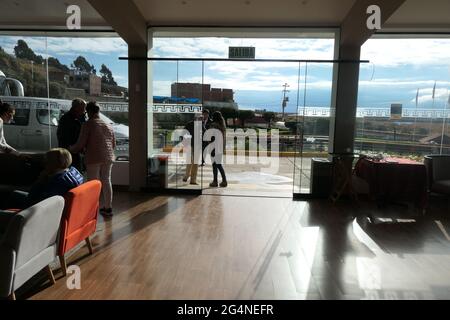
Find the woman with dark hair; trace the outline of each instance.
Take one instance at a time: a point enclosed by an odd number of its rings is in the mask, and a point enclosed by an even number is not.
[[[100,180],[102,184],[102,190],[103,206],[99,212],[105,216],[112,216],[112,196],[113,196],[111,180],[111,172],[114,159],[114,151],[116,142],[113,128],[107,123],[101,119],[99,114],[100,108],[96,102],[89,102],[86,107],[89,120],[82,125],[79,138],[76,144],[70,147],[71,153],[76,153],[84,150],[85,156],[85,163],[87,170],[87,174],[88,180]]]
[[[0,99],[0,153],[11,153],[16,155],[20,155],[20,153],[12,147],[8,145],[4,136],[3,124],[6,123],[10,123],[13,119],[15,114],[15,110],[13,106],[12,106],[7,103],[3,103]]]
[[[224,169],[222,163],[223,154],[225,149],[226,141],[225,136],[226,138],[226,124],[224,119],[222,115],[219,111],[215,111],[212,116],[212,123],[210,124],[210,128],[219,130],[222,134],[223,140],[222,139],[223,145],[222,150],[215,150],[215,149],[211,152],[211,156],[213,163],[213,182],[210,183],[210,187],[218,187],[218,171],[220,172],[222,180],[219,187],[227,187],[227,181]]]

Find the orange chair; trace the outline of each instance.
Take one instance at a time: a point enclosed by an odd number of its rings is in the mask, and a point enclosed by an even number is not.
[[[101,190],[101,182],[98,180],[92,180],[72,189],[64,196],[65,200],[65,205],[63,215],[61,221],[59,240],[58,254],[62,270],[64,277],[67,273],[67,267],[65,257],[65,253],[84,240],[88,247],[89,253],[92,254],[92,245],[89,238],[95,231],[99,206],[99,198]]]

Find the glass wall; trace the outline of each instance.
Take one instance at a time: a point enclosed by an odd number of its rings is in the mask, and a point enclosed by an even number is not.
[[[153,188],[184,189],[200,190],[202,186],[201,171],[198,161],[193,161],[193,158],[186,156],[186,152],[190,152],[185,148],[190,148],[192,130],[188,130],[198,116],[202,115],[202,95],[201,88],[203,63],[199,61],[180,61],[159,61],[151,62],[153,71],[153,104],[150,110],[153,123],[152,133],[153,145],[149,153],[149,166],[148,187]],[[175,84],[183,83],[193,78],[197,79],[199,89],[195,97],[186,95],[185,89]],[[189,168],[193,174],[192,179],[186,179],[186,172]],[[193,167],[187,165],[192,161]]]
[[[151,77],[153,92],[153,104],[149,108],[152,123],[148,131],[151,140],[148,187],[152,188],[201,190],[207,194],[282,196],[291,197],[293,192],[309,192],[311,157],[327,158],[329,117],[331,94],[332,65],[310,64],[308,76],[305,63],[292,62],[228,61],[228,48],[234,46],[255,48],[255,59],[334,59],[334,34],[304,33],[298,32],[295,36],[265,37],[262,32],[255,38],[256,32],[226,37],[227,32],[221,32],[221,36],[191,36],[176,37],[176,32],[153,32],[153,58],[170,58],[173,60],[149,60],[149,67],[152,71]],[[224,168],[227,181],[227,187],[215,186],[210,151],[203,151],[209,142],[201,141],[205,164],[199,163],[196,180],[185,173],[191,168],[187,166],[185,154],[181,149],[189,144],[192,135],[189,131],[189,126],[195,118],[200,119],[203,110],[208,110],[210,119],[217,110],[222,114],[227,128],[225,143]],[[219,171],[217,183],[222,181]],[[192,58],[198,59],[194,61],[187,61]]]
[[[113,126],[117,141],[116,154],[116,161],[128,161],[128,66],[126,61],[118,60],[119,56],[127,56],[127,44],[119,37],[98,36],[70,37],[63,34],[41,36],[5,33],[0,35],[0,99],[15,106],[15,116],[11,124],[5,124],[4,130],[7,143],[21,152],[44,153],[51,148],[58,146],[57,130],[61,116],[70,110],[72,99],[80,98],[86,101],[96,101],[101,105],[101,118]]]
[[[294,168],[294,192],[299,194],[310,193],[313,181],[312,174],[314,163],[321,163],[328,159],[329,130],[330,124],[330,112],[332,89],[333,63],[309,63],[301,64],[299,72],[297,115],[298,113],[297,123],[298,137],[296,145],[297,150],[294,160],[295,167]],[[316,170],[323,170],[323,168],[317,168]]]
[[[371,64],[361,65],[358,104],[357,129],[355,143],[355,150],[359,152],[378,155],[409,158],[421,161],[426,154],[450,154],[450,134],[448,124],[450,95],[449,97],[450,79],[450,38],[429,38],[425,39],[412,36],[409,38],[397,39],[369,39],[362,48],[362,59],[370,60]]]

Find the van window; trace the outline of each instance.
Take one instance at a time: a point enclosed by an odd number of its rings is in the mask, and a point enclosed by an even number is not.
[[[29,122],[30,109],[15,109],[15,114],[13,120],[9,125],[23,126],[27,126]]]
[[[58,126],[58,122],[60,118],[61,114],[61,110],[53,110],[55,109],[50,110],[50,118],[49,115],[49,110],[45,109],[38,109],[37,112],[37,119],[40,124],[47,125]]]

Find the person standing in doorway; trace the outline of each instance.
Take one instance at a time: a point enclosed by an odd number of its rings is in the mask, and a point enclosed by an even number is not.
[[[82,125],[79,138],[75,145],[70,147],[70,151],[75,154],[85,150],[85,162],[87,170],[87,176],[88,180],[100,180],[102,184],[102,195],[103,205],[100,211],[101,214],[109,217],[113,215],[112,210],[112,203],[113,193],[111,179],[111,172],[114,159],[114,151],[116,144],[113,128],[99,117],[100,108],[96,102],[89,102],[86,107],[89,120]]]
[[[85,121],[86,103],[83,99],[73,99],[71,109],[60,118],[57,130],[58,146],[61,148],[69,149],[70,146],[75,144],[79,137],[82,125]],[[83,172],[84,168],[83,161],[81,153],[72,153],[72,165],[79,170],[77,171]]]
[[[201,127],[202,115],[199,114],[195,116],[194,120],[188,123],[185,128],[188,130],[190,136],[189,141],[190,139],[190,159],[188,159],[189,163],[187,163],[186,171],[182,181],[187,182],[190,177],[190,185],[198,185],[197,181],[197,177],[200,154],[195,154],[196,146],[197,143],[201,143],[198,138],[202,137],[203,131],[196,134],[196,123],[198,123],[197,130],[202,130]]]
[[[212,122],[210,118],[210,113],[208,109],[203,109],[202,114],[202,136],[210,127]],[[205,163],[204,154],[203,154],[205,149],[208,144],[207,142],[203,141],[202,142],[202,161],[201,166],[204,166]]]
[[[221,150],[214,149],[211,153],[211,157],[213,162],[213,181],[210,183],[210,187],[218,187],[218,172],[220,172],[222,180],[219,187],[227,187],[227,181],[225,171],[222,164],[223,162],[223,155],[225,150],[226,142],[226,124],[224,119],[222,115],[219,111],[214,111],[212,118],[212,122],[210,128],[219,130],[221,132],[223,145]]]

